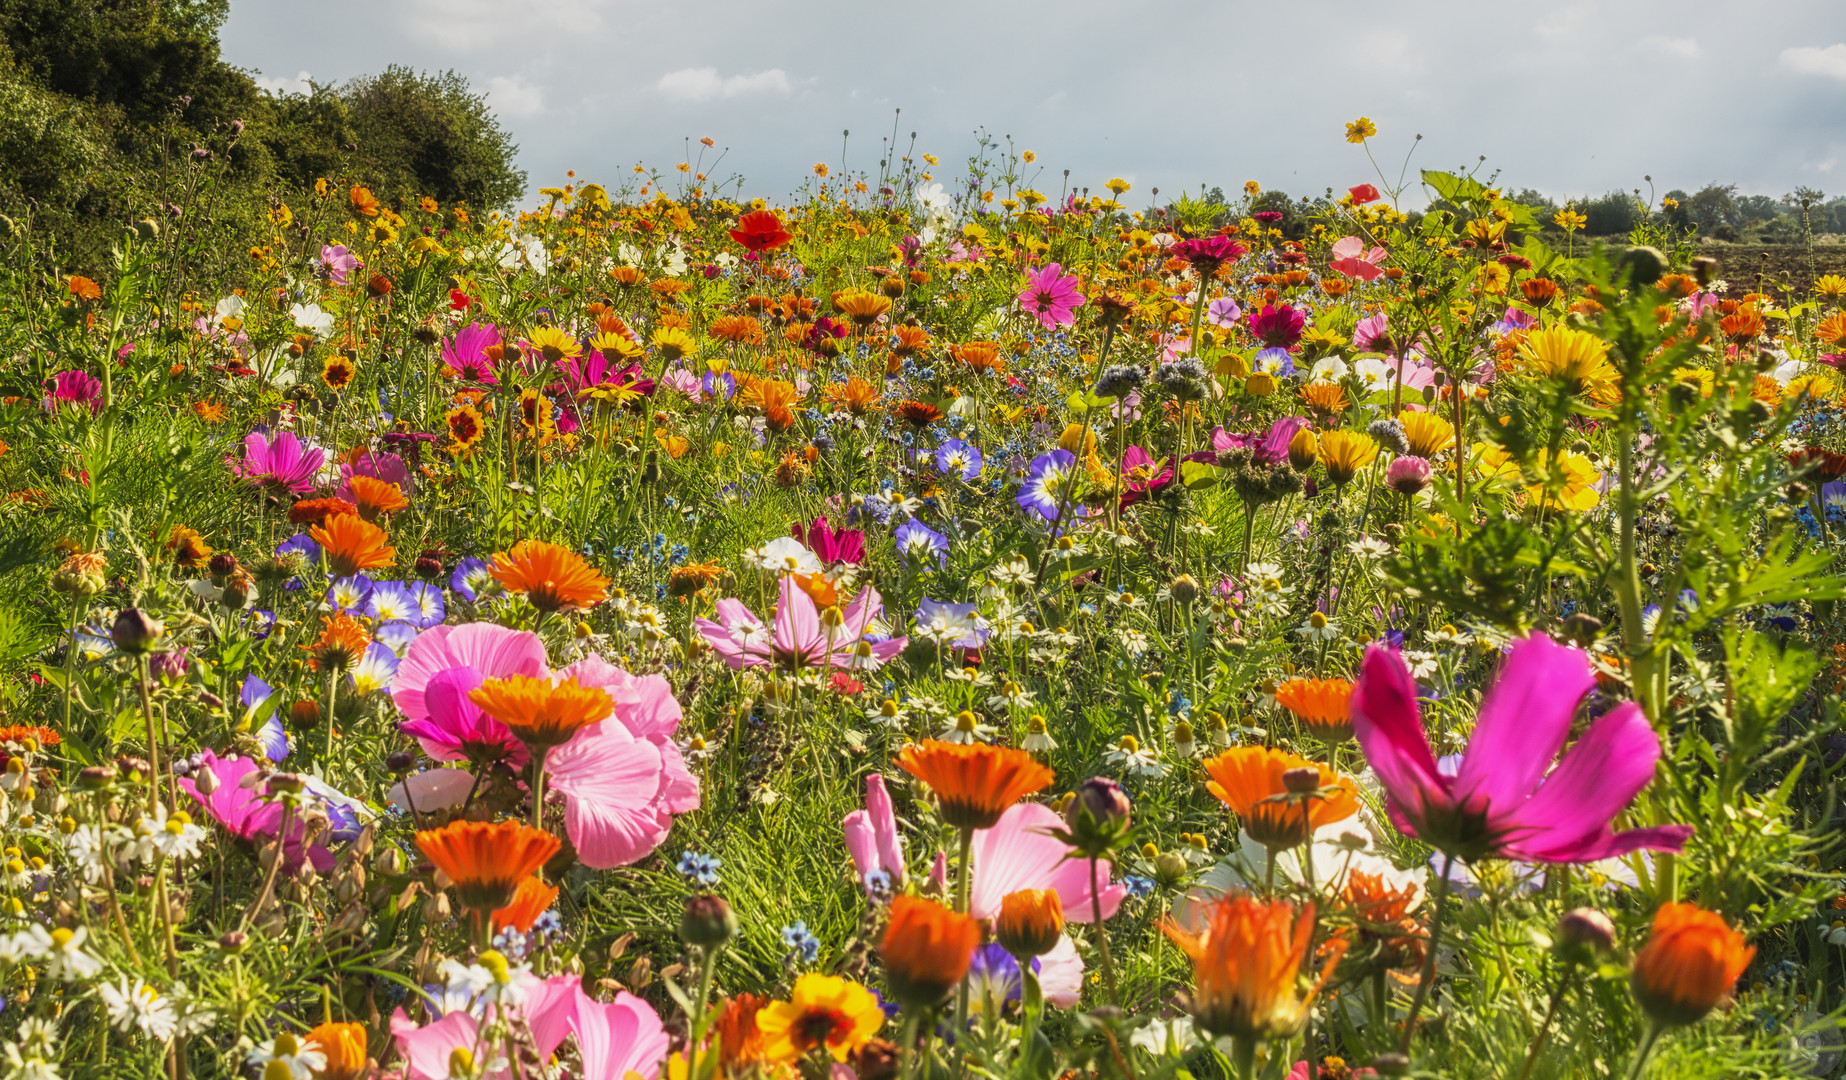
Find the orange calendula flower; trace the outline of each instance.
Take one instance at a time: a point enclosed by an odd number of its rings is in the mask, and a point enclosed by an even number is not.
[[[1043,956],[1056,947],[1063,933],[1064,921],[1060,896],[1055,890],[1026,889],[1007,894],[1002,898],[1000,911],[993,926],[996,941],[1023,964],[1030,958]]]
[[[515,899],[520,882],[536,873],[562,847],[559,841],[548,833],[512,819],[495,824],[457,820],[441,829],[417,832],[415,840],[419,850],[453,882],[457,900],[465,907],[486,914],[508,907]]]
[[[1315,909],[1311,903],[1298,910],[1288,901],[1267,902],[1235,893],[1215,902],[1207,912],[1205,931],[1195,935],[1165,921],[1162,930],[1193,960],[1195,985],[1191,1010],[1196,1024],[1213,1036],[1253,1040],[1290,1038],[1303,1029],[1309,1017],[1310,1006],[1348,946],[1338,938],[1326,945],[1327,957],[1313,986],[1303,996],[1297,982],[1312,941]]]
[[[792,1063],[823,1047],[837,1061],[842,1061],[865,1045],[882,1026],[885,1018],[875,996],[862,985],[837,977],[808,973],[797,979],[789,1002],[776,1001],[758,1011],[755,1022],[762,1039],[764,1057],[773,1062]]]
[[[1354,734],[1349,709],[1353,683],[1343,679],[1291,679],[1278,686],[1275,695],[1276,702],[1297,717],[1313,736],[1328,744],[1344,742]]]
[[[858,327],[868,327],[892,308],[892,301],[887,297],[861,289],[848,289],[834,294],[832,298],[835,309],[845,315]]]
[[[1665,903],[1656,913],[1651,937],[1635,958],[1630,987],[1646,1013],[1661,1024],[1682,1025],[1698,1021],[1730,991],[1755,954],[1755,947],[1746,945],[1744,936],[1730,927],[1720,915],[1689,904]]]
[[[367,521],[376,521],[379,516],[396,512],[408,507],[408,500],[397,485],[374,477],[355,474],[348,482],[355,500],[358,515]]]
[[[1052,783],[1054,771],[1034,761],[1028,752],[979,744],[959,744],[936,740],[927,740],[904,747],[899,757],[900,767],[929,786],[937,795],[944,822],[963,829],[991,829],[1014,803]]]
[[[347,577],[366,569],[393,566],[396,558],[396,549],[387,544],[388,537],[384,530],[354,514],[339,514],[327,518],[323,525],[309,528],[310,537],[321,546],[331,576],[335,578]]]
[[[604,601],[609,582],[602,574],[590,566],[577,554],[558,545],[536,540],[522,540],[508,552],[498,552],[493,555],[492,576],[510,592],[523,593],[534,606],[544,613],[587,608]]]
[[[955,358],[974,371],[1004,371],[1007,364],[1001,359],[999,345],[990,341],[971,341],[955,347],[951,350]]]
[[[1310,799],[1307,818],[1315,829],[1352,817],[1359,809],[1354,782],[1321,765],[1285,751],[1262,747],[1236,747],[1203,762],[1209,778],[1208,789],[1236,814],[1253,839],[1274,851],[1297,846],[1308,837],[1300,804],[1283,798],[1289,793],[1283,776],[1291,770],[1313,768],[1319,773],[1318,787],[1340,789],[1329,797]]]
[[[825,401],[855,416],[862,416],[876,410],[880,392],[862,378],[855,375],[846,382],[829,386],[822,394]]]
[[[743,993],[724,1001],[714,1029],[722,1072],[728,1076],[736,1076],[746,1067],[761,1063],[765,1057],[763,1036],[757,1025],[757,1015],[773,1001],[765,996]]]
[[[380,204],[376,197],[365,186],[354,186],[349,193],[349,202],[351,207],[355,212],[367,217],[376,216],[379,212]]]
[[[87,301],[99,300],[101,296],[100,288],[92,279],[79,275],[71,275],[67,280],[67,287],[70,295],[76,299]]]
[[[192,401],[191,407],[197,417],[203,422],[215,424],[224,421],[226,410],[223,404],[208,400]]]
[[[689,563],[669,570],[668,595],[675,597],[685,597],[694,595],[708,589],[724,575],[723,567],[715,563]]]
[[[930,900],[901,895],[891,902],[888,924],[879,950],[885,965],[887,983],[893,997],[909,1007],[926,1008],[940,1002],[967,974],[974,950],[980,945],[982,933],[979,921]]]
[[[303,1047],[319,1051],[325,1058],[325,1064],[311,1072],[315,1080],[358,1080],[367,1073],[367,1043],[366,1030],[363,1024],[328,1022],[311,1029],[302,1039]]]
[[[565,743],[581,728],[606,718],[613,710],[613,700],[602,689],[582,686],[573,678],[554,684],[548,679],[514,675],[503,678],[488,679],[469,693],[469,700],[506,726],[516,736],[533,748],[547,748]]]
[[[559,892],[559,886],[547,886],[538,876],[530,876],[520,881],[512,901],[505,907],[495,910],[492,914],[494,930],[501,931],[511,928],[522,933],[529,933],[537,919],[552,906]]]
[[[937,406],[924,402],[909,400],[900,403],[892,408],[893,414],[914,427],[922,429],[942,418],[943,413]]]
[[[348,515],[357,515],[359,509],[352,503],[338,497],[332,498],[307,499],[298,501],[290,507],[289,518],[292,524],[301,525],[322,525],[331,517],[343,514]]]
[[[337,614],[331,617],[322,617],[324,627],[321,636],[301,649],[309,655],[309,665],[318,671],[344,671],[355,665],[364,655],[371,642],[371,635],[354,618],[344,614]]]
[[[893,328],[890,350],[893,355],[902,358],[917,356],[929,349],[931,342],[929,334],[923,327],[901,324]]]
[[[165,543],[166,550],[172,552],[175,565],[187,569],[195,569],[205,566],[215,552],[197,531],[182,525],[172,527]]]
[[[341,353],[334,353],[327,356],[323,363],[322,380],[329,388],[338,391],[348,387],[356,376],[356,366],[351,359]]]
[[[31,748],[28,744],[35,743],[37,747],[46,747],[60,745],[61,739],[58,733],[47,727],[36,725],[0,725],[0,744],[14,744]]]

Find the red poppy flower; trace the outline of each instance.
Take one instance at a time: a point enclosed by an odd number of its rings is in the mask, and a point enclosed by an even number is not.
[[[730,237],[750,252],[759,252],[772,250],[788,243],[792,235],[772,211],[760,210],[745,214],[738,220],[738,228],[729,230]]]
[[[1364,205],[1378,200],[1381,196],[1379,191],[1375,186],[1368,183],[1363,183],[1348,189],[1354,205]]]

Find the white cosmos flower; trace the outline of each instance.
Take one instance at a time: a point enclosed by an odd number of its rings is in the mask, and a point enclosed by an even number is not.
[[[240,296],[233,294],[220,299],[215,306],[214,313],[218,320],[229,318],[241,318],[246,308],[245,300]]]
[[[785,535],[756,548],[749,549],[744,553],[746,560],[762,569],[786,573],[796,572],[812,574],[820,572],[824,569],[817,556],[799,541]]]
[[[324,337],[332,330],[335,322],[333,315],[323,310],[318,304],[311,303],[305,304],[298,303],[291,305],[289,312],[295,326],[318,337]]]

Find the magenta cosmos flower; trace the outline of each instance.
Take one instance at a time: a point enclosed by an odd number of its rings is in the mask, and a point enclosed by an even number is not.
[[[1224,263],[1234,261],[1247,253],[1247,248],[1229,237],[1221,234],[1182,241],[1172,245],[1168,252],[1170,256],[1185,259],[1202,278],[1210,278]]]
[[[1537,633],[1514,644],[1480,709],[1477,724],[1455,775],[1440,770],[1424,733],[1416,700],[1416,685],[1398,652],[1378,645],[1368,650],[1352,700],[1353,728],[1368,761],[1386,789],[1390,814],[1396,827],[1453,857],[1471,861],[1493,857],[1552,863],[1590,862],[1642,850],[1679,852],[1693,829],[1678,824],[1613,833],[1611,823],[1651,780],[1661,751],[1657,737],[1638,705],[1624,702],[1597,719],[1551,769],[1567,738],[1579,704],[1596,684],[1585,654]]]
[[[1051,330],[1075,322],[1074,309],[1084,303],[1085,299],[1077,290],[1075,276],[1062,276],[1060,263],[1052,263],[1042,269],[1028,272],[1026,288],[1019,293],[1019,300],[1024,310],[1037,318],[1045,329]]]
[[[498,328],[493,323],[472,323],[457,332],[454,338],[444,343],[441,352],[442,361],[455,376],[467,381],[496,386],[498,381],[492,371],[492,362],[487,353],[489,347],[501,345],[502,341]]]
[[[93,413],[100,412],[102,405],[100,380],[82,371],[63,371],[55,374],[52,380],[51,391],[43,403],[47,411],[54,412],[62,405],[67,403],[89,407]]]
[[[863,562],[865,555],[863,531],[854,529],[833,530],[824,515],[817,518],[804,533],[798,521],[791,528],[793,538],[804,542],[824,565],[831,566],[838,563],[858,564]]]
[[[283,491],[304,492],[315,488],[315,479],[326,457],[326,450],[303,443],[291,432],[282,432],[270,438],[259,432],[252,432],[245,439],[246,457],[239,471],[241,475],[261,485]]]
[[[775,666],[789,671],[813,667],[874,670],[905,650],[907,637],[872,641],[868,635],[882,611],[882,598],[875,588],[868,585],[843,609],[841,626],[830,631],[822,625],[814,600],[790,577],[782,578],[773,629],[764,625],[739,599],[727,598],[716,603],[717,620],[695,619],[696,628],[709,645],[734,670],[752,666]]]

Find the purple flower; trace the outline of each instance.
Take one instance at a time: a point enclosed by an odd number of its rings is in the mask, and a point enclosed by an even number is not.
[[[936,460],[937,471],[945,475],[959,475],[963,481],[972,482],[980,475],[984,462],[981,452],[971,444],[959,439],[950,439],[937,449]]]
[[[1206,321],[1216,327],[1228,329],[1236,324],[1242,317],[1243,311],[1235,300],[1227,296],[1211,302],[1205,316]]]
[[[1274,421],[1265,433],[1228,433],[1221,426],[1214,430],[1211,437],[1213,449],[1221,454],[1239,448],[1251,448],[1253,460],[1258,464],[1273,465],[1287,460],[1289,444],[1300,430],[1309,426],[1309,420],[1299,416],[1285,416]]]
[[[268,440],[261,432],[253,432],[245,438],[246,457],[237,470],[239,474],[257,483],[280,491],[305,492],[315,488],[315,478],[325,460],[326,452],[321,448],[303,444],[292,432],[283,432]]]
[[[338,612],[372,615],[370,607],[377,588],[372,580],[364,574],[357,574],[334,581],[330,586],[325,598],[327,605]],[[387,582],[383,585],[392,585],[397,583]]]
[[[255,722],[257,717],[265,713],[265,708],[276,692],[271,685],[253,674],[246,676],[240,690],[240,702],[244,708],[241,729],[249,731],[263,747],[266,757],[273,762],[281,762],[289,756],[289,743],[280,715],[280,708],[269,708],[260,726]]]
[[[1066,487],[1076,469],[1076,457],[1070,452],[1060,448],[1040,456],[1032,461],[1028,475],[1016,500],[1019,506],[1036,514],[1048,521],[1055,521],[1060,515],[1060,504]]]
[[[916,517],[911,517],[894,532],[894,538],[899,552],[903,557],[921,562],[934,558],[939,568],[946,566],[949,543],[946,537],[923,524]]]
[[[1085,302],[1085,298],[1077,292],[1075,276],[1062,276],[1060,263],[1052,263],[1042,269],[1027,273],[1027,285],[1017,296],[1026,313],[1035,316],[1046,330],[1052,330],[1075,321],[1074,309]]]
[[[1417,705],[1417,687],[1399,653],[1376,644],[1367,652],[1351,704],[1355,735],[1388,794],[1388,810],[1397,828],[1450,855],[1470,862],[1489,857],[1556,863],[1590,862],[1643,850],[1680,851],[1693,830],[1689,825],[1666,825],[1614,833],[1610,825],[1653,778],[1660,751],[1659,739],[1638,705],[1626,701],[1599,717],[1559,760],[1580,702],[1596,685],[1586,655],[1537,633],[1514,644],[1481,706],[1474,731],[1455,775],[1445,775],[1430,750]]]
[[[955,648],[970,649],[983,647],[991,630],[979,614],[975,603],[958,604],[923,598],[915,614],[917,636],[929,640],[946,639],[945,644]]]
[[[477,590],[485,585],[491,578],[491,568],[487,561],[471,556],[461,560],[454,569],[450,581],[450,588],[470,603],[477,601]]]

